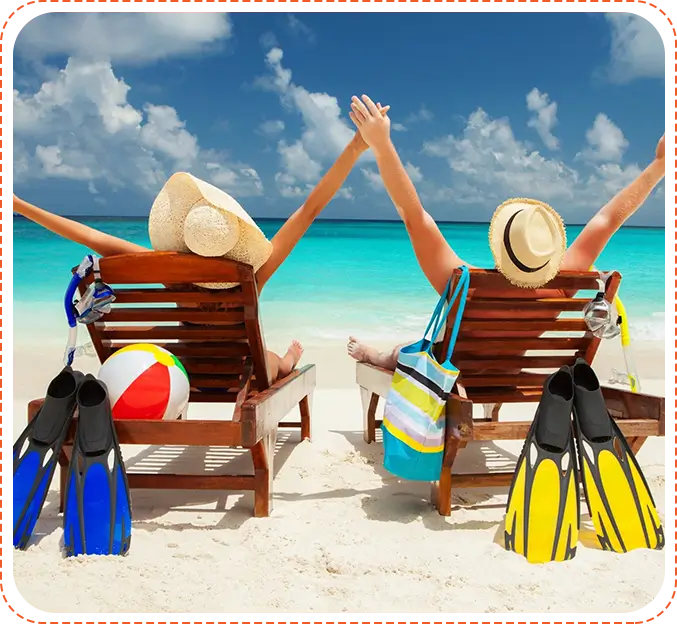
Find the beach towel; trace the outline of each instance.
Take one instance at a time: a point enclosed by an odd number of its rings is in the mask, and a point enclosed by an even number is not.
[[[391,387],[387,397],[382,427],[384,450],[384,468],[402,479],[424,481],[436,481],[440,477],[444,448],[445,434],[445,404],[459,374],[458,369],[450,363],[466,301],[470,279],[467,267],[463,266],[461,276],[450,299],[451,278],[435,309],[422,339],[401,349]],[[433,352],[434,344],[457,300],[458,308],[452,332],[446,360],[438,362]]]

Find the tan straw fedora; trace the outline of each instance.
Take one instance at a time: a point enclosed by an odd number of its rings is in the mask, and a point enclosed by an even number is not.
[[[272,251],[272,245],[253,220],[236,200],[228,194],[208,183],[184,172],[172,174],[154,201],[149,216],[149,234],[152,247],[157,251],[192,252],[203,257],[224,257],[251,265],[255,272],[267,261]],[[220,289],[232,287],[231,283],[198,284],[207,288]]]
[[[562,219],[550,206],[537,200],[519,198],[508,200],[496,209],[489,228],[489,242],[496,267],[512,284],[526,288],[540,288],[556,276],[560,268],[566,248],[566,233]]]

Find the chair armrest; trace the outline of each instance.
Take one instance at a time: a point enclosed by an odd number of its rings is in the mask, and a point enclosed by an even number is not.
[[[358,385],[373,394],[386,398],[392,382],[393,371],[389,370],[366,363],[358,362],[356,366],[356,380]]]
[[[279,422],[283,418],[306,397],[312,394],[316,385],[316,365],[307,365],[294,371],[286,377],[277,381],[266,390],[256,394],[241,405],[242,422],[246,424],[244,436],[247,444],[252,446],[264,436],[276,428]]]
[[[41,399],[36,399],[29,402],[27,408],[28,418],[28,422],[31,422],[35,417],[40,409],[43,405],[45,400],[44,398],[39,398]]]
[[[472,439],[474,430],[473,413],[473,402],[467,398],[452,392],[449,396],[446,407],[446,425],[452,436],[458,439],[465,440]]]
[[[634,393],[630,391],[606,386],[601,387],[607,408],[614,419],[619,420],[654,420],[659,422],[659,436],[665,436],[665,398],[658,396],[640,393]]]

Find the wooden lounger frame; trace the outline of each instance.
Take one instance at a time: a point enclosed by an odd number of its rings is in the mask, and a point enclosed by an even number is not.
[[[579,356],[592,364],[601,340],[588,331],[581,312],[591,297],[573,297],[579,291],[598,291],[599,272],[562,272],[547,285],[547,290],[531,291],[513,286],[497,271],[472,269],[470,273],[470,289],[452,361],[461,373],[446,407],[446,438],[442,471],[439,482],[432,484],[432,499],[441,515],[450,515],[452,482],[455,487],[484,487],[509,485],[514,473],[453,474],[452,467],[458,452],[470,441],[518,440],[526,438],[531,422],[501,422],[498,417],[502,403],[539,402],[543,383],[548,374],[564,365],[572,365]],[[665,436],[665,398],[605,387],[603,393],[609,410],[636,453],[649,436]],[[369,443],[374,442],[376,429],[382,422],[375,417],[380,398],[386,398],[391,383],[392,371],[358,362],[356,374],[361,393],[364,416],[364,440]],[[605,299],[613,301],[622,277],[614,271],[606,282]],[[445,357],[456,312],[454,307],[449,316],[445,338],[438,348],[440,360]],[[473,404],[487,405],[484,418],[473,418]],[[574,318],[558,318],[561,312],[578,313]],[[453,277],[452,292],[461,272],[456,270]]]
[[[256,282],[252,267],[229,260],[166,252],[150,252],[106,257],[100,263],[102,279],[115,289],[116,299],[111,311],[100,321],[87,327],[101,363],[120,347],[136,342],[152,343],[162,346],[177,356],[185,367],[191,382],[190,402],[235,403],[232,419],[214,420],[134,421],[116,421],[115,425],[120,444],[242,447],[250,452],[254,469],[251,475],[227,475],[129,474],[130,488],[249,490],[254,492],[254,516],[268,516],[272,509],[272,489],[274,452],[278,427],[300,427],[302,441],[311,438],[311,406],[316,377],[314,364],[298,369],[284,379],[269,384],[265,343],[260,324]],[[74,422],[61,455],[61,509],[75,428]],[[196,288],[193,283],[239,282],[236,288],[221,291]],[[300,408],[300,422],[280,422],[296,405]],[[28,405],[29,420],[35,416],[43,401],[39,398]],[[91,276],[80,287],[81,295],[91,281]]]

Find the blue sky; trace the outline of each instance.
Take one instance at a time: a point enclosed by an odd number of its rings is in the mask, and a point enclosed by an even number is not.
[[[303,199],[350,138],[353,129],[347,114],[351,95],[365,92],[392,107],[393,138],[428,210],[438,220],[475,221],[488,219],[496,206],[509,197],[526,196],[550,202],[571,224],[585,221],[650,162],[664,127],[664,51],[659,35],[648,22],[632,14],[446,13],[313,13],[285,14],[51,13],[32,20],[20,34],[15,49],[14,137],[15,193],[39,205],[64,214],[111,215],[145,215],[162,183],[175,171],[187,170],[233,194],[254,217],[286,217]],[[398,217],[382,186],[373,157],[365,155],[322,217],[392,219]],[[630,222],[639,225],[664,225],[664,188],[660,187]]]

